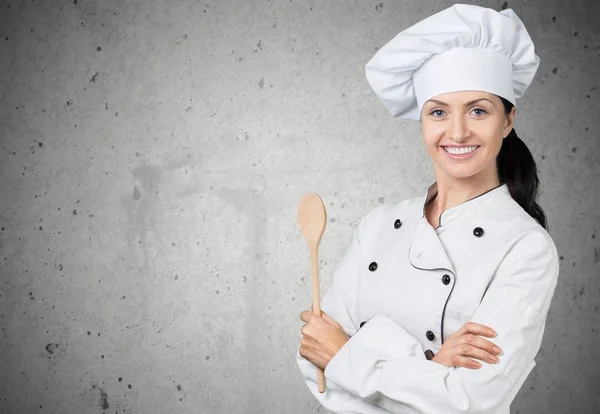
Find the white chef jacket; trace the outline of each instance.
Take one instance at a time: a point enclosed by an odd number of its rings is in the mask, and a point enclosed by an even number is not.
[[[317,391],[316,368],[296,351],[296,360],[308,387],[324,408],[336,413],[424,413],[439,414],[466,413],[509,414],[509,406],[535,364],[534,359],[541,345],[547,314],[558,278],[559,264],[556,246],[547,232],[511,198],[507,185],[503,184],[442,213],[439,227],[433,229],[425,216],[425,205],[438,193],[435,182],[422,197],[414,198],[395,205],[385,204],[374,209],[357,224],[353,239],[332,277],[332,282],[322,301],[322,309],[341,325],[350,338],[325,369],[327,389],[322,395]],[[423,351],[430,350],[436,355],[445,340],[470,320],[494,328],[498,336],[489,339],[503,349],[497,364],[482,363],[481,369],[451,368],[426,359]]]

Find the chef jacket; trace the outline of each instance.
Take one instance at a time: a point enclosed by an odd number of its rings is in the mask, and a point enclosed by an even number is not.
[[[406,200],[396,205],[386,204],[379,206],[362,218],[322,300],[322,310],[339,323],[350,338],[325,368],[327,390],[322,394],[317,391],[316,368],[296,351],[296,359],[307,386],[324,408],[336,413],[431,413],[439,414],[464,413],[509,414],[509,406],[535,364],[534,359],[541,345],[547,314],[557,282],[559,267],[557,249],[548,233],[511,197],[505,183],[441,213],[439,227],[434,229],[425,217],[425,205],[438,193],[435,182],[422,197]],[[493,364],[481,361],[482,367],[478,369],[447,367],[426,358],[425,351],[438,352],[444,340],[469,321],[486,325],[497,331],[497,336],[488,339],[500,347],[499,363]]]

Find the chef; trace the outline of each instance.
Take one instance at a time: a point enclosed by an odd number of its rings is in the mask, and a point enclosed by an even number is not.
[[[376,207],[361,220],[323,298],[321,316],[306,310],[299,315],[304,323],[296,359],[307,386],[323,407],[335,413],[480,413],[509,414],[509,406],[533,368],[543,337],[546,317],[557,282],[559,267],[557,250],[547,230],[545,214],[536,201],[538,181],[535,159],[514,130],[515,102],[529,86],[540,63],[531,39],[519,17],[510,9],[499,11],[472,5],[456,4],[402,31],[376,53],[366,66],[367,79],[378,97],[393,116],[421,121],[423,143],[432,159],[436,181],[419,197]],[[317,392],[317,367],[325,370],[326,392]]]

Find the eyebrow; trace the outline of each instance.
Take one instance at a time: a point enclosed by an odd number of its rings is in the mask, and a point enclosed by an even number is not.
[[[479,98],[468,102],[463,105],[464,107],[469,106],[473,104],[483,100],[487,101],[491,104],[493,105],[493,103],[489,100],[485,98]],[[427,102],[432,102],[442,106],[447,107],[448,105],[447,103],[433,99],[432,99]]]

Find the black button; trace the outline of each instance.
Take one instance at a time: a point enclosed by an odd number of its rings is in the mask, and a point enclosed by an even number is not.
[[[451,278],[448,274],[444,274],[442,278],[442,282],[445,286],[446,285],[450,284],[451,280]]]
[[[395,229],[399,229],[402,225],[402,224],[401,220],[397,219],[394,224]]]
[[[360,328],[362,328],[366,323],[366,321],[364,321],[360,323]]]
[[[431,350],[427,350],[423,353],[425,353],[425,356],[427,360],[432,360],[434,356],[433,352]]]
[[[372,273],[373,272],[377,270],[378,266],[376,262],[372,262],[371,264],[370,262],[369,269]]]
[[[473,230],[473,234],[477,237],[481,237],[483,235],[484,231],[481,227],[477,227]]]
[[[434,333],[431,331],[427,331],[426,334],[427,339],[430,341],[434,341],[435,337]]]

